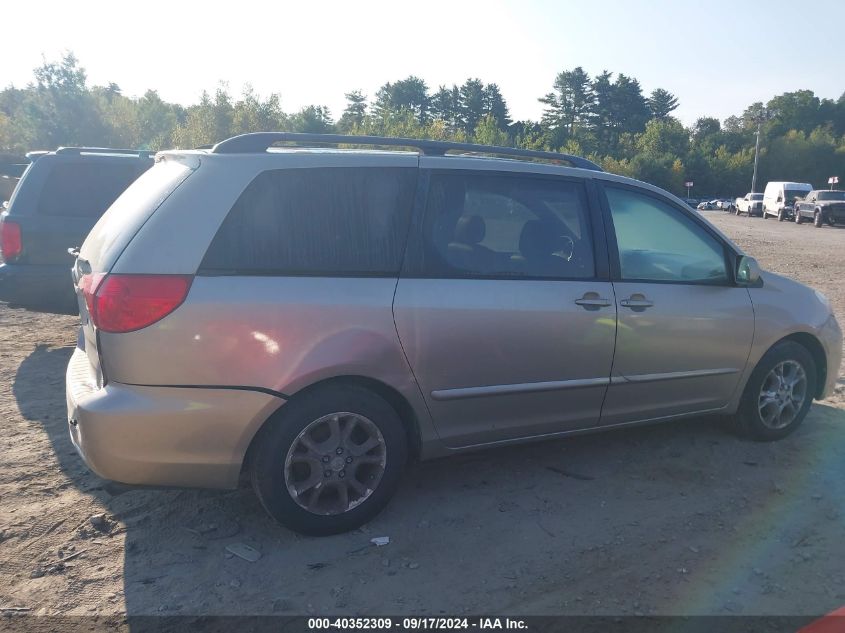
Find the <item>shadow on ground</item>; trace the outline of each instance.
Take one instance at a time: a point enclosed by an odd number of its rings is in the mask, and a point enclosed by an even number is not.
[[[487,451],[412,466],[388,509],[362,530],[329,538],[303,538],[272,523],[250,491],[134,490],[109,485],[87,471],[68,440],[62,375],[72,349],[38,347],[20,366],[12,388],[23,416],[43,424],[65,476],[81,491],[94,497],[126,529],[122,581],[128,615],[299,614],[438,614],[485,613],[534,614],[821,614],[845,603],[845,579],[838,555],[843,541],[845,411],[817,403],[801,430],[782,442],[767,444],[739,441],[708,420],[696,420]],[[251,563],[225,551],[231,543],[244,543],[261,552],[260,560]],[[389,535],[390,545],[375,548],[369,539]]]

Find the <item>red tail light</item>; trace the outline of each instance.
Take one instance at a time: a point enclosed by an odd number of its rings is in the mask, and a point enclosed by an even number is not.
[[[10,262],[17,258],[22,253],[22,243],[20,225],[5,218],[0,220],[0,253],[5,261]]]
[[[185,299],[192,282],[192,275],[151,275],[103,274],[87,274],[81,278],[79,285],[84,295],[90,317],[94,325],[103,332],[122,333],[142,329],[160,320],[175,310]]]

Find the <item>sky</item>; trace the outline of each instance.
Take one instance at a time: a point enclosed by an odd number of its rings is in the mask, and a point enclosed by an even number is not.
[[[72,50],[87,71],[90,85],[116,82],[127,96],[139,96],[152,87],[163,99],[189,106],[224,80],[236,96],[248,82],[262,96],[279,93],[284,111],[291,112],[310,104],[327,105],[336,119],[344,109],[344,93],[358,88],[372,98],[381,84],[416,74],[433,90],[474,77],[499,86],[515,119],[539,119],[543,107],[536,99],[550,91],[557,73],[580,65],[592,76],[606,69],[638,78],[647,94],[659,86],[677,95],[681,105],[674,114],[689,126],[701,115],[722,118],[741,113],[750,104],[788,91],[811,89],[820,97],[837,98],[845,91],[845,19],[843,0],[712,0],[704,3],[691,0],[583,0],[573,1],[515,0],[427,0],[412,2],[378,0],[289,2],[152,0],[142,2],[77,0],[4,3],[0,51],[0,86],[24,86],[33,80],[33,68]]]

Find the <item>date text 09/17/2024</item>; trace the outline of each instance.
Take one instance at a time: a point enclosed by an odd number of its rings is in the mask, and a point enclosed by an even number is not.
[[[494,617],[478,617],[474,618],[458,617],[406,617],[399,621],[388,617],[374,617],[372,618],[308,618],[308,630],[400,630],[404,631],[423,630],[524,630],[528,628],[526,622],[522,619]]]

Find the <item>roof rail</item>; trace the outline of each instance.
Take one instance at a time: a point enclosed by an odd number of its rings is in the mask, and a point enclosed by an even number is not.
[[[59,147],[55,153],[58,154],[80,154],[84,153],[101,154],[111,154],[136,155],[142,158],[147,158],[155,155],[156,151],[149,150],[127,149],[106,148],[92,147]]]
[[[304,146],[345,144],[402,147],[418,149],[423,155],[436,156],[444,156],[450,151],[472,152],[512,157],[565,161],[575,167],[597,171],[603,171],[600,166],[584,158],[567,154],[507,147],[443,141],[390,137],[305,133],[271,132],[262,132],[239,135],[217,143],[212,149],[212,153],[221,154],[255,153],[264,152],[275,143],[286,142]]]

